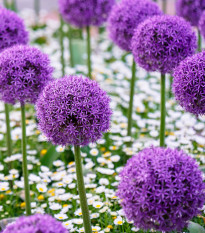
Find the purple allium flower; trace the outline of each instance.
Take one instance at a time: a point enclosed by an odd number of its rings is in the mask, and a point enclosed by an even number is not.
[[[168,232],[174,230],[179,231],[183,229],[193,217],[199,214],[205,200],[205,186],[203,182],[202,175],[195,160],[193,159],[182,151],[175,150],[168,148],[163,148],[151,147],[143,150],[136,155],[129,159],[126,165],[123,169],[120,175],[121,179],[118,189],[117,195],[122,201],[121,203],[125,213],[129,221],[133,220],[135,226],[146,230],[151,229]]]
[[[58,0],[60,13],[65,21],[77,27],[83,28],[82,27],[93,25],[98,26],[99,26],[104,23],[107,19],[112,7],[115,3],[115,0]]]
[[[198,26],[198,23],[201,15],[203,11],[204,9],[205,11],[205,0],[177,0],[176,3],[176,11],[177,15],[182,17],[186,19],[188,21],[194,26]]]
[[[7,49],[0,53],[0,99],[8,103],[13,104],[17,101],[19,101],[23,104],[27,102],[31,103],[35,103],[37,99],[39,94],[42,90],[48,81],[50,81],[52,77],[53,68],[50,66],[50,62],[48,56],[40,51],[39,49],[25,45],[18,45]]]
[[[111,111],[109,105],[110,100],[105,91],[102,90],[96,82],[86,78],[75,76],[66,76],[48,84],[38,99],[36,107],[37,111],[37,117],[39,121],[39,126],[42,131],[53,144],[64,145],[80,145],[84,146],[101,138],[102,134],[109,129],[110,123]]]
[[[6,229],[2,232],[5,233],[69,233],[69,231],[64,228],[62,224],[55,219],[49,215],[47,215],[35,214],[35,215],[24,217],[24,216],[17,219],[15,223],[8,225]]]
[[[155,16],[151,18],[146,20],[138,26],[134,34],[132,41],[132,51],[136,62],[147,71],[159,71],[164,74],[167,73],[171,73],[176,66],[183,60],[188,56],[193,55],[197,47],[197,39],[195,33],[192,29],[191,25],[182,18],[177,16],[172,16],[164,15],[162,16]]]
[[[108,25],[109,35],[110,37],[114,42],[116,44],[122,49],[127,51],[131,50],[130,46],[132,37],[133,37],[134,32],[134,28],[135,30],[139,24],[149,17],[151,17],[155,15],[161,15],[162,13],[157,4],[151,1],[143,0],[125,0],[120,3],[115,5],[112,10],[109,17],[108,21]]]
[[[173,76],[174,76],[173,85],[173,91],[176,99],[183,108],[187,111],[192,113],[196,115],[201,115],[205,114],[205,78],[204,74],[205,66],[205,51],[202,52],[187,58],[179,64],[179,65],[175,70]]]
[[[16,44],[27,44],[28,42],[28,33],[25,28],[23,20],[15,13],[11,11],[4,8],[0,8],[0,52],[4,49],[12,46]]]
[[[205,11],[203,11],[203,13],[201,15],[199,22],[199,29],[203,37],[205,38]]]

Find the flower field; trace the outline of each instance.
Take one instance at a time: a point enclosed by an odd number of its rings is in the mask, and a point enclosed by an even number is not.
[[[129,13],[137,0],[122,0],[123,7],[116,13],[113,6],[107,29],[102,23],[107,21],[108,15],[89,22],[89,8],[83,17],[76,17],[80,12],[73,10],[75,17],[71,18],[61,0],[60,11],[64,19],[48,17],[48,12],[41,11],[38,18],[32,9],[19,10],[15,14],[22,19],[29,36],[28,46],[26,34],[19,40],[25,40],[6,47],[0,39],[0,201],[0,232],[5,233],[49,233],[84,232],[88,233],[175,232],[197,233],[205,232],[205,188],[204,184],[205,160],[205,102],[204,98],[205,76],[205,52],[197,52],[197,41],[196,24],[192,25],[180,17],[163,15],[156,3],[146,0],[146,4],[155,4],[146,11],[150,18],[143,22],[147,16],[140,22],[125,20],[136,16]],[[0,38],[6,33],[2,20],[0,20]],[[124,16],[127,8],[129,14],[117,25],[122,10]],[[3,19],[5,9],[0,7],[0,19]],[[133,35],[133,40],[123,36],[125,32]],[[153,49],[153,37],[155,33],[159,34],[154,43],[156,49]],[[134,35],[132,27],[135,24],[140,24]],[[103,8],[99,7],[98,15],[102,14]],[[106,12],[112,8],[107,5]],[[168,51],[166,44],[171,44]],[[130,50],[131,43],[134,51]],[[10,220],[13,224],[7,225]],[[28,217],[16,218],[29,215]]]

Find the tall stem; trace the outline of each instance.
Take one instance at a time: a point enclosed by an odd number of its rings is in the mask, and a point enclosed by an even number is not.
[[[72,41],[72,28],[69,24],[68,38],[69,36],[69,45],[70,59],[70,66],[73,67],[74,67],[74,60],[73,56]]]
[[[130,84],[130,100],[129,104],[128,117],[128,122],[127,135],[130,136],[132,135],[131,128],[132,130],[132,121],[133,105],[134,96],[135,84],[135,80],[136,76],[135,78],[136,70],[136,64],[134,60],[134,59],[133,57],[132,72],[132,76]]]
[[[4,6],[4,7],[9,9],[10,7],[10,6],[7,0],[3,0]]]
[[[162,0],[162,8],[164,13],[166,13],[167,9],[167,0]]]
[[[201,52],[202,50],[202,39],[201,34],[199,28],[198,31],[198,52]]]
[[[39,0],[34,0],[35,15],[35,17],[36,24],[38,24],[39,20],[40,8],[40,4]]]
[[[82,167],[81,159],[80,146],[74,146],[75,156],[76,172],[77,178],[78,190],[80,198],[80,202],[83,216],[83,220],[84,224],[85,233],[92,233],[91,223],[90,219],[88,206],[87,201],[85,188],[84,183]]]
[[[165,74],[161,74],[161,111],[160,128],[160,147],[164,147],[165,145],[165,126],[166,110],[166,98],[165,91],[166,93],[165,87],[166,81],[165,77],[166,78]]]
[[[25,105],[23,104],[21,104],[21,118],[22,136],[22,148],[23,162],[23,166],[24,184],[25,197],[26,207],[26,216],[31,215],[31,211],[30,196],[29,179],[28,180],[29,173],[28,175],[27,160],[26,142],[26,126],[25,109]]]
[[[7,146],[7,156],[11,156],[12,152],[12,148],[11,137],[10,120],[9,113],[9,105],[5,103],[5,109],[6,121],[6,125],[7,133],[6,131]]]
[[[64,22],[61,16],[60,17],[60,41],[61,53],[61,57],[62,73],[63,77],[65,74],[65,67],[64,52],[64,35],[63,28]]]
[[[91,75],[92,71],[91,66],[91,48],[90,33],[90,27],[88,26],[86,27],[87,35],[87,60],[88,72],[88,76],[91,80],[92,79]]]

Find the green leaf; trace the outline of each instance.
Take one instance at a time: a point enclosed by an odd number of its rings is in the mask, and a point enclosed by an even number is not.
[[[56,151],[56,147],[55,146],[51,146],[47,152],[42,158],[41,160],[41,164],[50,168],[51,168],[53,163],[60,155],[61,154]]]
[[[189,229],[190,233],[205,233],[205,229],[200,225],[196,223],[190,221],[188,227],[188,231]]]

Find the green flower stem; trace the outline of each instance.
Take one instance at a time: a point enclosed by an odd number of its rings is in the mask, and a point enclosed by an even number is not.
[[[130,136],[132,135],[132,131],[131,133],[132,127],[132,120],[133,106],[134,94],[135,86],[135,82],[136,76],[135,78],[136,72],[136,64],[134,60],[134,59],[133,57],[132,72],[132,76],[130,84],[130,100],[129,104],[128,117],[128,122],[127,135]]]
[[[201,34],[198,28],[198,52],[201,52],[202,50],[202,39]]]
[[[88,72],[88,76],[91,80],[92,79],[91,74],[92,74],[91,63],[91,48],[90,33],[90,27],[88,26],[86,27],[87,37],[87,60]]]
[[[63,30],[64,22],[61,16],[60,17],[60,42],[61,54],[61,58],[62,72],[62,76],[66,75],[65,74],[65,67],[64,52],[64,34]]]
[[[9,10],[10,6],[7,0],[2,1],[4,2],[5,9],[6,8],[8,8]]]
[[[84,183],[82,167],[81,157],[80,146],[74,146],[75,156],[76,173],[77,177],[78,190],[80,198],[80,202],[83,216],[83,220],[84,224],[85,233],[92,233],[91,223],[90,219],[88,206],[87,201],[85,188]]]
[[[12,5],[12,10],[16,12],[17,12],[17,5],[16,0],[13,0]]]
[[[23,104],[21,104],[21,118],[22,136],[22,148],[23,162],[23,166],[24,184],[25,195],[26,209],[26,216],[31,215],[31,211],[30,196],[29,179],[28,180],[29,173],[28,175],[27,160],[26,143],[26,126],[25,109],[25,105]]]
[[[70,59],[70,66],[73,67],[74,67],[74,60],[73,55],[72,40],[72,27],[69,25],[68,24],[69,28],[68,33],[69,41],[69,45]]]
[[[166,85],[165,86],[166,82],[166,81],[165,77],[166,78],[165,74],[161,74],[161,111],[160,128],[160,147],[164,147],[165,145],[165,126],[166,110],[166,89],[165,91]]]
[[[35,19],[37,25],[39,21],[40,8],[40,4],[39,0],[34,0],[34,4],[35,14]]]
[[[164,13],[168,12],[167,11],[167,0],[162,0],[162,5],[163,3],[162,8]]]
[[[174,76],[170,75],[169,80],[169,90],[168,97],[171,98],[172,98],[172,87],[173,81],[173,77]]]
[[[5,103],[5,107],[6,123],[6,127],[7,131],[6,131],[7,151],[7,156],[11,156],[12,152],[12,148],[11,135],[10,123],[9,110],[9,105]]]

